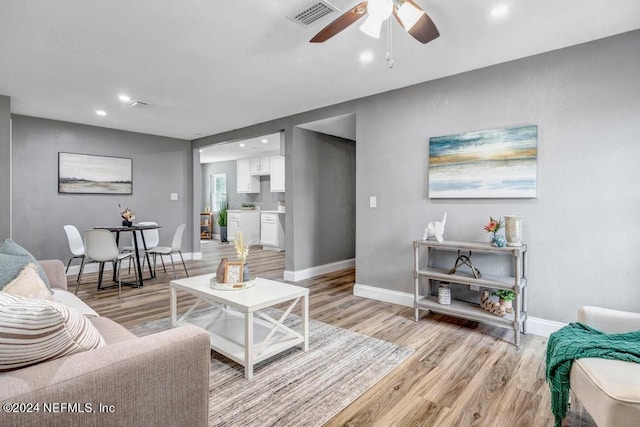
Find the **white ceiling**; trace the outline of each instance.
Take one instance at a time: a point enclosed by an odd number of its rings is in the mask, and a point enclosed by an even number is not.
[[[273,134],[250,138],[224,142],[200,148],[200,163],[210,163],[226,161],[250,157],[257,157],[265,155],[281,155],[282,133],[275,133]],[[355,141],[356,137],[356,128],[355,113],[351,113],[298,125],[298,127]]]
[[[244,158],[257,157],[265,155],[280,155],[281,133],[276,133],[268,135],[240,140],[221,143],[206,147],[200,148],[200,163],[208,163],[219,162]]]
[[[389,70],[384,59],[386,40],[369,38],[352,26],[323,44],[311,44],[307,41],[333,18],[325,18],[306,30],[285,17],[309,1],[305,0],[257,0],[235,1],[172,0],[3,0],[0,4],[0,94],[10,96],[13,113],[188,139],[193,139],[401,87],[552,50],[640,28],[640,0],[456,0],[417,0],[436,24],[442,36],[425,46],[406,35],[394,22],[393,43],[395,66]],[[117,99],[121,92],[148,103],[148,107],[130,108]],[[491,7],[504,3],[510,7],[509,15],[499,20],[490,16]],[[357,0],[331,0],[343,11],[356,4]],[[369,64],[360,63],[359,54],[370,49],[375,57]],[[98,108],[107,112],[103,118],[94,114]]]
[[[356,139],[356,126],[355,113],[352,113],[329,118],[303,124],[297,125],[300,127],[306,129],[355,141]]]

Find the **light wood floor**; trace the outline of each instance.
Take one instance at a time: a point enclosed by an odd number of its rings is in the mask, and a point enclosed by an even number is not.
[[[416,351],[410,358],[331,420],[328,426],[552,426],[549,389],[544,379],[544,358],[547,339],[532,335],[523,335],[520,349],[512,345],[512,330],[493,327],[442,315],[424,313],[419,322],[413,321],[413,309],[353,296],[355,269],[348,269],[296,283],[310,289],[310,318],[411,348]],[[169,295],[168,282],[174,278],[169,264],[166,275],[159,266],[157,279],[146,281],[142,288],[123,287],[122,299],[117,300],[117,289],[96,291],[97,274],[85,274],[78,295],[101,315],[108,317],[128,328],[153,320],[169,316]],[[203,260],[186,261],[190,276],[214,272],[221,257],[235,258],[233,245],[209,241],[202,244]],[[253,273],[267,278],[282,280],[285,254],[261,250],[254,246],[247,259]],[[596,426],[577,400],[573,405],[564,424],[574,426]],[[178,293],[179,311],[183,313],[194,300],[186,294]],[[184,277],[182,266],[177,264],[178,277]],[[71,291],[75,289],[74,277],[69,279]]]

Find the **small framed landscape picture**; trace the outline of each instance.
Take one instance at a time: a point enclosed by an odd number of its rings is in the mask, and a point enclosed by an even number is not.
[[[224,283],[230,284],[241,283],[243,280],[243,262],[227,262],[226,267],[225,265]]]

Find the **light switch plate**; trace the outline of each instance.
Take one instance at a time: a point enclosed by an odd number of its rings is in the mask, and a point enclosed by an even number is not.
[[[174,201],[178,200],[178,193],[170,193],[170,200]]]
[[[376,208],[377,206],[377,197],[375,196],[370,196],[370,198],[369,202],[370,208]]]

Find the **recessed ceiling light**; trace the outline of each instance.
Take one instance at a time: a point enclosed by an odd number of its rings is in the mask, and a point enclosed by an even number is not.
[[[505,17],[504,16],[509,12],[509,8],[507,4],[503,4],[493,8],[491,11],[491,16],[495,18]]]
[[[204,153],[202,152],[205,150],[201,149],[199,151],[200,153]]]
[[[366,51],[361,53],[359,58],[362,63],[368,63],[372,61],[374,57],[373,53],[370,51]]]
[[[121,95],[119,95],[119,100],[123,102],[128,102],[132,99],[128,96],[123,94]]]
[[[239,146],[241,147],[245,147],[245,144],[244,143],[240,143]]]
[[[268,139],[262,139],[261,142],[265,144],[269,142]]]
[[[96,110],[96,114],[100,116],[106,116],[106,112],[103,110]]]

